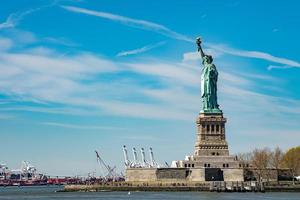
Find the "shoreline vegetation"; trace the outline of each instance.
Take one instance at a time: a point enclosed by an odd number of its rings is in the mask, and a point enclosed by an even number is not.
[[[300,145],[289,149],[284,152],[278,147],[271,149],[266,147],[259,149],[257,148],[250,152],[246,153],[241,153],[237,155],[237,157],[241,164],[244,169],[256,169],[254,174],[255,178],[255,181],[264,181],[269,182],[272,174],[264,172],[272,169],[278,172],[283,169],[289,172],[282,177],[277,177],[278,181],[292,181],[294,185],[296,178],[300,175]]]

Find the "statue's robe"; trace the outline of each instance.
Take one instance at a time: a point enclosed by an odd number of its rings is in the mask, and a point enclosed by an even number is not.
[[[203,109],[205,110],[218,109],[217,98],[217,85],[218,73],[216,68],[214,64],[205,64],[201,75],[201,96],[203,100]]]

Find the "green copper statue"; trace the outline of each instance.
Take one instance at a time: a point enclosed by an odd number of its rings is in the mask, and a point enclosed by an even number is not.
[[[196,43],[198,47],[198,52],[200,52],[201,57],[203,61],[202,62],[204,66],[202,70],[201,79],[201,96],[203,104],[202,110],[199,112],[204,113],[222,113],[217,102],[217,88],[218,72],[215,65],[212,63],[213,59],[211,55],[206,55],[203,51],[201,45],[201,38],[196,38]]]

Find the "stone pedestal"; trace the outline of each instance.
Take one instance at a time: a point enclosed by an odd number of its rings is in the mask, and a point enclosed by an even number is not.
[[[186,159],[178,162],[179,167],[187,168],[191,170],[190,180],[201,180],[205,179],[207,181],[213,180],[226,181],[243,181],[243,170],[239,164],[239,162],[236,157],[229,154],[228,144],[226,140],[225,133],[225,124],[227,120],[223,116],[223,112],[219,113],[200,113],[198,117],[196,122],[197,130],[197,137],[196,139],[194,155],[186,157]],[[202,173],[198,173],[200,169]]]
[[[226,118],[224,118],[222,113],[200,113],[198,118],[196,122],[197,128],[197,136],[194,155],[197,156],[227,156],[229,155],[228,146],[225,136],[225,128]]]

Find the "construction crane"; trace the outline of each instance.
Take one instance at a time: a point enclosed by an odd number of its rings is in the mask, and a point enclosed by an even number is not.
[[[24,173],[30,173],[35,174],[36,172],[36,168],[27,161],[22,161],[21,167],[21,171]]]
[[[142,161],[142,167],[146,167],[144,168],[148,167],[148,164],[146,160],[144,148],[141,148],[141,155],[142,159],[141,157]]]
[[[165,166],[168,168],[170,168],[170,164],[169,166],[168,162],[165,161]]]
[[[129,158],[126,146],[124,144],[123,146],[124,162],[126,170],[128,168],[159,168],[165,165],[161,165],[155,160],[153,150],[151,146],[149,149],[149,158],[150,158],[149,162],[147,162],[145,153],[145,149],[143,148],[140,149],[141,156],[141,160],[138,159],[138,156],[137,151],[135,147],[132,148],[133,157],[133,161],[130,161]],[[167,167],[171,167],[166,163],[165,163]]]
[[[134,146],[132,150],[133,152],[133,159],[134,157],[133,166],[131,166],[136,168],[141,166],[140,165],[140,164],[138,160],[137,152]]]
[[[102,158],[100,156],[98,152],[98,151],[95,150],[96,155],[97,159],[98,164],[99,162],[100,167],[106,171],[106,175],[104,175],[104,178],[107,179],[111,179],[113,180],[118,177],[117,173],[115,172],[116,168],[116,166],[112,167],[106,164]]]
[[[150,162],[150,167],[155,168],[159,167],[158,163],[155,161],[153,152],[152,147],[149,148]]]
[[[123,152],[125,161],[125,165],[126,169],[128,167],[130,167],[131,163],[128,157],[128,155],[127,150],[125,145],[123,145]]]

